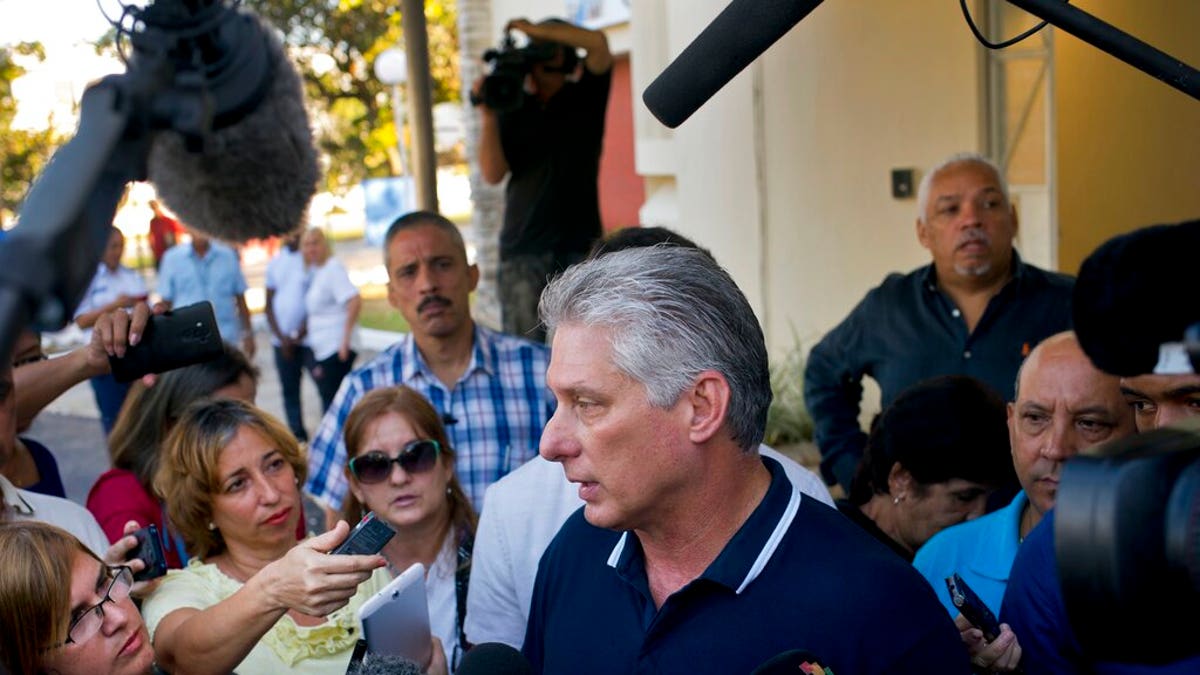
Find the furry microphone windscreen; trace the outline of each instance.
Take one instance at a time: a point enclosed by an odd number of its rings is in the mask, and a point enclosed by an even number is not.
[[[321,173],[305,106],[302,82],[273,29],[257,17],[253,17],[266,36],[265,42],[275,65],[267,93],[259,104],[238,122],[207,134],[201,151],[189,152],[179,132],[163,131],[155,137],[148,161],[148,175],[162,201],[187,225],[220,240],[237,241],[287,234],[300,228]]]

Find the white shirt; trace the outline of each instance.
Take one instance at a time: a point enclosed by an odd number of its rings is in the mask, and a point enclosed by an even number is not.
[[[451,528],[436,559],[426,572],[426,596],[429,613],[431,634],[441,640],[447,664],[453,667],[455,651],[458,647],[457,603],[455,587],[455,574],[457,566],[457,535],[454,528]]]
[[[85,508],[73,502],[58,497],[31,492],[17,488],[5,477],[0,474],[0,490],[2,490],[6,513],[5,518],[14,521],[37,521],[54,525],[72,534],[99,557],[103,557],[109,547],[109,541],[93,515]]]
[[[474,545],[464,631],[470,643],[500,642],[518,649],[522,646],[540,558],[564,522],[584,503],[578,496],[578,486],[566,480],[562,467],[538,456],[487,488],[484,508],[478,524]],[[833,501],[825,485],[814,473],[767,446],[760,444],[760,454],[779,461],[792,484],[802,493],[833,507]]]
[[[132,296],[147,296],[148,290],[140,274],[120,264],[114,272],[101,261],[73,318],[77,318],[82,314],[100,309],[116,299],[122,294]],[[91,329],[85,329],[86,339],[90,340]]]
[[[337,353],[341,346],[348,314],[346,304],[360,293],[350,280],[345,266],[336,258],[331,257],[320,267],[311,269],[311,277],[305,297],[305,306],[308,318],[308,329],[306,343],[312,350],[315,360],[324,360]]]
[[[305,296],[308,275],[302,255],[299,251],[292,251],[284,245],[269,262],[266,269],[265,288],[269,291],[274,291],[271,307],[276,322],[282,334],[294,337],[298,335],[305,320]],[[272,331],[271,343],[276,346],[280,345],[278,339]]]

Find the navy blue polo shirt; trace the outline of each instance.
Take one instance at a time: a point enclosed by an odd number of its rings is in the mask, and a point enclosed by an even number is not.
[[[890,404],[901,391],[923,380],[940,375],[962,374],[982,380],[1008,401],[1013,398],[1017,370],[1030,350],[1045,338],[1071,328],[1070,307],[1074,278],[1025,264],[1014,249],[1012,261],[1012,278],[989,302],[975,329],[970,333],[958,307],[938,287],[935,269],[931,264],[904,275],[891,273],[810,351],[804,375],[804,396],[815,425],[815,438],[822,455],[821,471],[826,480],[848,486],[867,439],[859,423],[863,376],[870,376],[880,387],[882,408]]]
[[[1170,663],[1158,665],[1104,662],[1086,653],[1071,627],[1060,582],[1054,542],[1054,510],[1046,514],[1020,545],[1001,604],[1001,620],[1009,624],[1022,645],[1022,664],[1029,675],[1073,675],[1077,673],[1093,673],[1097,675],[1194,675],[1200,672],[1200,656],[1194,656]],[[1164,607],[1170,602],[1164,598]]]
[[[912,568],[833,509],[802,494],[791,485],[778,462],[762,458],[771,473],[771,484],[761,503],[702,575],[669,597],[661,608],[656,608],[649,590],[642,549],[635,533],[599,529],[587,523],[581,509],[570,517],[540,561],[523,652],[538,673],[747,673],[779,653],[805,649],[838,675],[865,673],[969,673],[970,665],[957,631],[926,581]]]

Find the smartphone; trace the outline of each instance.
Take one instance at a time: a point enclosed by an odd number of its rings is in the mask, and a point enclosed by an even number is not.
[[[991,611],[958,574],[954,573],[951,577],[946,577],[945,582],[952,602],[970,623],[981,630],[985,639],[989,642],[993,641],[1000,633],[999,623]]]
[[[145,567],[133,575],[134,581],[145,581],[162,576],[168,571],[161,539],[156,525],[151,524],[132,533],[137,538],[138,546],[127,554],[126,560],[140,559],[145,563]]]
[[[362,627],[362,633],[371,654],[399,656],[419,664],[428,664],[430,659],[431,637],[428,608],[425,586],[425,566],[418,561],[390,582],[386,587],[366,601],[359,609],[358,614]]]
[[[372,512],[368,512],[350,533],[346,540],[329,553],[333,554],[372,555],[378,553],[395,534],[394,530]]]
[[[150,373],[160,373],[186,366],[208,361],[223,354],[222,342],[211,303],[204,301],[151,316],[137,345],[129,346],[123,358],[109,357],[113,378],[120,382],[130,382]]]

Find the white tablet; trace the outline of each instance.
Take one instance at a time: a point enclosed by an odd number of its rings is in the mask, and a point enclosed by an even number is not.
[[[358,613],[364,638],[367,642],[369,653],[400,656],[423,666],[429,663],[431,642],[430,622],[425,587],[425,566],[418,561],[390,582],[386,587],[370,598],[359,608]]]

